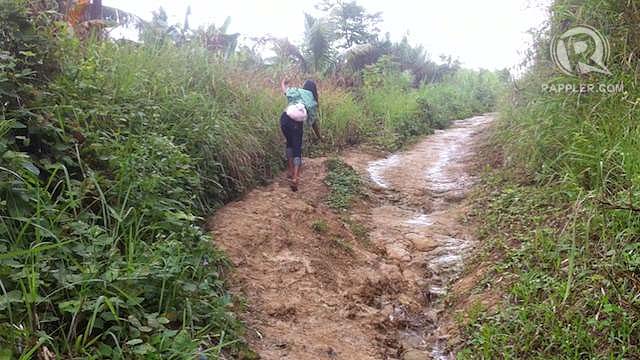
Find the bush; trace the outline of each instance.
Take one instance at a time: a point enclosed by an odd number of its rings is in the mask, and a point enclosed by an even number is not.
[[[3,96],[0,123],[0,202],[0,349],[7,354],[31,356],[45,347],[57,355],[102,358],[146,358],[164,356],[193,358],[201,346],[219,351],[229,345],[225,338],[236,339],[240,333],[239,323],[227,309],[231,301],[218,274],[226,264],[223,256],[211,246],[211,239],[198,227],[192,200],[201,187],[195,159],[186,153],[186,147],[159,133],[146,120],[146,109],[159,107],[150,99],[135,93],[136,102],[124,104],[102,69],[112,69],[113,58],[89,56],[81,61],[73,41],[67,41],[52,29],[53,19],[41,12],[34,22],[21,2],[3,1],[0,9],[3,59],[0,75]],[[65,54],[78,56],[58,61],[52,52],[64,46],[73,46]],[[41,66],[45,58],[56,66]],[[97,51],[110,45],[102,44],[93,49]]]
[[[429,126],[437,128],[445,128],[452,119],[464,119],[474,115],[494,111],[497,102],[497,98],[503,91],[504,85],[496,73],[485,71],[476,72],[467,70],[461,70],[442,82],[425,85],[419,94],[418,101],[422,110],[429,122]]]
[[[353,201],[355,197],[361,194],[362,182],[357,172],[347,164],[336,158],[332,158],[327,161],[327,168],[328,172],[324,181],[330,191],[327,201],[330,207],[336,210],[344,211],[350,209]]]
[[[397,63],[393,62],[389,56],[384,56],[374,65],[367,66],[363,74],[364,84],[362,91],[362,98],[369,115],[377,125],[377,142],[384,147],[395,149],[408,142],[408,140],[415,136],[429,133],[430,129],[429,125],[420,114],[416,97],[416,91],[411,88],[411,79],[409,75],[401,72]]]
[[[368,140],[373,132],[374,124],[366,114],[365,109],[349,91],[335,87],[328,82],[320,83],[320,127],[325,142],[318,143],[313,135],[307,136],[307,141],[306,145],[311,152],[326,152],[335,151],[347,146],[352,146]]]

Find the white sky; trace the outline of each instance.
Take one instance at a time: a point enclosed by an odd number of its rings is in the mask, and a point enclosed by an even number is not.
[[[356,1],[370,12],[382,12],[383,21],[380,25],[383,34],[389,32],[393,40],[399,40],[407,33],[412,44],[422,44],[435,61],[443,53],[460,59],[465,67],[498,69],[516,66],[522,58],[521,54],[528,46],[529,38],[526,31],[541,24],[546,16],[545,6],[550,0],[360,0]],[[169,0],[103,0],[103,5],[116,7],[135,14],[147,20],[151,19],[151,12],[161,6],[165,9],[172,24],[183,22],[187,6],[191,5],[192,14],[189,19],[191,27],[213,23],[220,26],[228,15],[232,17],[229,33],[238,32],[247,37],[262,36],[268,34],[279,37],[288,37],[293,43],[301,43],[304,30],[304,12],[318,15],[314,6],[319,0],[187,0],[183,1]]]

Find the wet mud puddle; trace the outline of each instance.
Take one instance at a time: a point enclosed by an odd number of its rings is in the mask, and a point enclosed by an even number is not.
[[[409,150],[367,164],[366,170],[380,197],[380,205],[371,211],[370,220],[372,229],[371,238],[400,269],[407,291],[403,291],[410,299],[395,305],[391,317],[402,318],[395,328],[398,347],[402,350],[404,359],[447,359],[451,357],[445,350],[447,335],[439,329],[439,316],[443,309],[442,298],[447,292],[447,287],[460,275],[466,259],[471,255],[475,242],[468,230],[461,222],[465,209],[463,202],[475,179],[467,173],[473,153],[472,146],[477,136],[492,120],[492,116],[481,116],[455,122],[446,130],[437,132]]]

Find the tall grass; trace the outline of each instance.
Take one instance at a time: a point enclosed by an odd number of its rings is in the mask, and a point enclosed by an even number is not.
[[[452,75],[443,82],[425,85],[421,90],[418,100],[429,117],[432,126],[438,128],[446,127],[452,119],[461,119],[496,110],[497,98],[503,93],[505,84],[496,73],[482,70],[476,72],[463,69]]]
[[[506,255],[494,276],[511,279],[502,310],[491,316],[479,316],[469,329],[468,346],[464,358],[524,358],[593,358],[622,359],[639,358],[640,320],[639,241],[640,227],[640,154],[638,150],[640,131],[638,126],[640,90],[636,86],[638,71],[637,49],[639,36],[637,21],[640,11],[635,3],[623,1],[577,1],[556,0],[553,5],[548,28],[538,35],[533,66],[503,107],[496,139],[509,166],[526,179],[513,178],[491,189],[499,196],[486,198],[488,204],[480,214],[485,220],[486,238]],[[612,57],[608,65],[613,76],[589,75],[577,78],[560,75],[550,62],[548,51],[551,37],[564,31],[574,24],[589,24],[602,31],[612,44]],[[564,83],[625,84],[624,93],[551,93],[543,90],[543,85]],[[504,242],[522,244],[515,248],[501,248]]]
[[[375,141],[383,147],[395,149],[407,144],[411,139],[419,135],[430,133],[434,129],[441,129],[447,126],[450,121],[488,112],[495,110],[497,96],[504,90],[504,85],[496,72],[463,70],[445,78],[443,82],[426,84],[417,89],[411,88],[411,77],[409,73],[400,71],[400,66],[387,56],[383,56],[376,64],[367,67],[364,72],[364,85],[361,92],[362,100],[372,119],[378,124]]]

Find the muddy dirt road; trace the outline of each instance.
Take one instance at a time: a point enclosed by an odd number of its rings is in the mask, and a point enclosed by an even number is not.
[[[311,159],[306,162],[299,193],[287,191],[287,184],[282,178],[267,187],[254,190],[242,199],[221,209],[209,222],[216,244],[226,252],[236,268],[228,277],[234,293],[246,300],[246,308],[240,313],[248,328],[247,340],[262,359],[449,359],[446,347],[447,333],[440,328],[443,308],[441,299],[472,253],[475,244],[470,230],[461,221],[466,210],[464,199],[475,181],[466,170],[474,161],[473,145],[492,121],[491,115],[453,122],[450,128],[427,137],[407,150],[385,158],[363,151],[350,151],[341,158],[370,180],[369,196],[357,203],[350,212],[337,213],[326,206],[327,187],[322,183],[326,173],[324,159]]]

